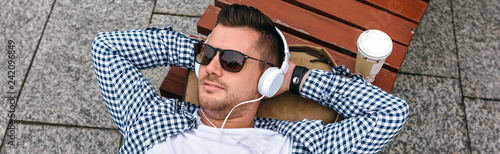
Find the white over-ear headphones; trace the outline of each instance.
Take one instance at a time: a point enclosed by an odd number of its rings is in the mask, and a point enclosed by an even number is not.
[[[277,27],[275,27],[278,34],[279,34],[283,41],[284,47],[285,58],[281,67],[282,68],[272,67],[268,68],[262,75],[259,81],[258,88],[259,93],[267,97],[271,97],[275,95],[280,88],[284,80],[284,76],[286,73],[288,69],[288,63],[290,55],[288,45],[284,36],[281,32]]]
[[[283,41],[284,47],[285,58],[281,67],[282,68],[272,67],[269,68],[264,72],[259,80],[258,86],[258,90],[260,94],[267,97],[271,97],[275,95],[280,88],[284,80],[284,76],[286,73],[288,69],[288,63],[290,55],[289,50],[289,48],[286,40],[284,36],[281,32],[276,26],[275,28],[276,30],[278,34],[279,34]],[[199,78],[199,70],[200,64],[199,64],[195,62],[195,72],[197,77]],[[208,38],[207,41],[208,43]]]

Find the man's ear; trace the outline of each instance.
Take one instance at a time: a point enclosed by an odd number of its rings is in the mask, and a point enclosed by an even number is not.
[[[195,73],[197,78],[199,79],[199,74],[200,64],[196,62],[194,62],[195,64]]]

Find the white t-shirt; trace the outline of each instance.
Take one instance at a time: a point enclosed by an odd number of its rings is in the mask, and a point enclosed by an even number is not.
[[[241,154],[260,153],[258,152],[273,154],[278,154],[291,153],[292,144],[292,140],[290,137],[280,134],[275,131],[259,128],[247,128],[227,129],[223,129],[224,134],[220,133],[220,128],[215,128],[211,126],[204,125],[201,121],[197,111],[193,114],[197,119],[197,127],[170,137],[154,146],[145,153],[148,154],[158,154],[162,153],[185,154],[199,154],[212,153],[221,154],[228,153]],[[248,144],[259,151],[252,150],[254,149],[244,144]],[[240,142],[232,138],[235,138],[245,143]]]

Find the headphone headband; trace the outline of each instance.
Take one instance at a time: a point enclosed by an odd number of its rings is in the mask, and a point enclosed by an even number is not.
[[[276,27],[275,28],[277,32],[280,36],[282,39],[284,46],[284,50],[285,58],[280,69],[283,74],[287,74],[286,73],[288,69],[288,63],[290,55],[289,50],[289,48],[286,40],[284,36],[280,30]]]

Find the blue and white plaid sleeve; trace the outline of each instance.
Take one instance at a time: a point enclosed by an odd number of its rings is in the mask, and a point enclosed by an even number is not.
[[[162,28],[156,28],[154,27],[143,30],[138,30],[111,32],[103,32],[98,34],[93,42],[91,51],[94,68],[100,90],[111,116],[122,135],[126,136],[131,127],[138,117],[140,117],[153,103],[157,103],[161,99],[150,84],[140,72],[139,69],[143,69],[161,66],[172,66],[183,67],[193,69],[193,53],[194,43],[199,42],[175,31],[170,27]],[[171,99],[162,107],[167,113],[176,110],[178,101]]]
[[[403,100],[390,94],[375,86],[366,82],[361,78],[353,74],[344,66],[333,67],[333,72],[312,69],[310,74],[306,80],[301,91],[302,96],[316,101],[325,106],[335,109],[338,113],[347,118],[340,122],[329,124],[325,126],[317,125],[319,127],[312,127],[307,125],[299,126],[309,128],[294,128],[298,130],[310,130],[306,132],[297,131],[304,134],[298,136],[309,136],[310,138],[302,138],[313,153],[375,153],[381,150],[400,130],[406,122],[409,110],[408,104]]]

